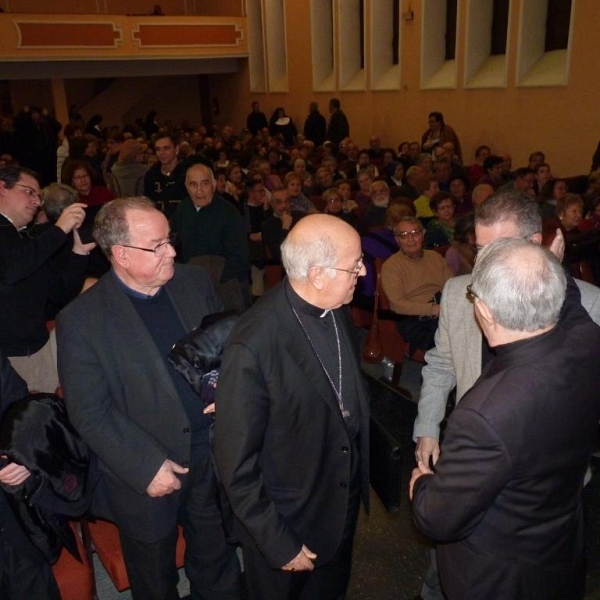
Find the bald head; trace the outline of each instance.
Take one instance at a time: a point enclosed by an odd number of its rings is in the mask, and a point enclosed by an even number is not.
[[[281,247],[282,261],[293,289],[307,302],[324,309],[333,309],[349,302],[352,298],[358,275],[364,274],[360,238],[354,229],[342,220],[334,216],[320,214],[303,217],[291,231]]]

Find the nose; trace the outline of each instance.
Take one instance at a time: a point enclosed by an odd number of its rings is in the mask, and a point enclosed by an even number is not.
[[[361,265],[360,272],[359,270],[358,276],[365,276],[366,274],[366,267],[364,263],[364,261]]]

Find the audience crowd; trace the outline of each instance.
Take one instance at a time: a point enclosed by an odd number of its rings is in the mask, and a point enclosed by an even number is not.
[[[468,158],[457,134],[440,112],[431,112],[421,141],[400,141],[396,147],[383,147],[376,132],[363,147],[351,138],[351,126],[337,97],[330,100],[328,120],[311,101],[303,127],[276,106],[269,120],[254,101],[244,129],[236,132],[230,125],[208,127],[162,121],[155,111],[125,127],[104,127],[101,114],[84,123],[74,105],[70,122],[63,127],[46,110],[27,105],[14,118],[4,117],[0,134],[0,303],[1,315],[0,357],[6,356],[31,390],[53,391],[59,383],[56,341],[49,322],[64,308],[62,349],[71,364],[97,361],[103,378],[118,372],[123,386],[112,392],[140,424],[122,426],[131,440],[124,452],[151,452],[158,473],[147,481],[115,448],[103,448],[91,399],[100,380],[79,381],[57,350],[61,373],[73,397],[89,403],[88,413],[68,402],[84,438],[104,463],[105,472],[136,480],[133,491],[155,497],[178,490],[174,477],[191,469],[200,489],[210,477],[198,473],[198,464],[209,465],[207,422],[202,415],[194,416],[202,426],[191,434],[198,447],[192,459],[181,451],[179,465],[164,457],[157,446],[184,447],[144,414],[143,401],[126,388],[134,377],[109,340],[86,341],[79,330],[84,322],[90,334],[102,339],[105,307],[138,312],[158,346],[168,348],[184,332],[177,316],[185,303],[177,284],[210,291],[211,304],[203,309],[186,306],[185,326],[215,309],[244,311],[263,295],[274,270],[281,279],[284,266],[295,265],[296,256],[285,262],[285,248],[304,243],[312,234],[306,223],[289,235],[307,215],[324,214],[336,218],[333,229],[327,216],[310,217],[320,230],[332,229],[360,241],[362,257],[348,254],[352,269],[326,266],[355,276],[354,307],[372,314],[377,290],[386,295],[399,331],[413,359],[425,362],[425,353],[435,346],[442,292],[450,278],[471,273],[477,254],[475,215],[490,196],[517,193],[536,202],[542,222],[542,244],[549,247],[564,237],[563,266],[576,278],[600,286],[600,167],[586,175],[555,173],[543,152],[532,151],[527,165],[513,165],[511,156],[490,141]],[[151,535],[141,518],[121,536],[132,564],[140,563],[138,589],[151,589],[155,583],[144,567],[136,535]],[[341,352],[337,321],[332,311],[339,361],[339,393],[328,373],[330,358],[323,364],[310,336],[319,331],[304,331],[340,402],[342,383],[342,362],[354,360]],[[136,212],[144,245],[131,241],[119,224],[128,210]],[[172,262],[204,265],[211,280],[196,281],[188,271],[173,270]],[[145,272],[130,255],[133,249],[160,261],[154,272]],[[121,493],[114,489],[113,511],[123,520],[131,519]],[[121,336],[134,361],[136,342],[112,320],[115,339]],[[219,539],[218,559],[227,569],[232,557],[228,539]],[[73,308],[73,298],[106,274],[103,285]],[[292,571],[313,558],[312,552],[303,546],[303,552],[286,565]],[[188,394],[174,378],[167,392],[185,397],[182,414],[187,411]],[[148,200],[110,209],[112,199],[141,196]],[[121,293],[126,284],[136,310],[107,294]],[[346,303],[343,292],[339,303],[323,300],[324,315]],[[0,483],[10,486],[17,479],[0,467]],[[149,321],[165,319],[169,330],[153,330]],[[167,493],[159,476],[163,469],[172,480]],[[234,591],[237,571],[231,568],[227,585]],[[159,300],[151,309],[141,300],[154,294]],[[355,509],[343,532],[353,532]],[[170,505],[159,514],[172,516],[179,510]],[[200,511],[203,503],[187,500],[191,510]],[[112,417],[104,415],[103,427],[113,427]],[[149,236],[144,219],[159,233]],[[375,259],[386,259],[378,275]],[[146,437],[156,429],[157,444]],[[295,271],[290,281],[305,281]],[[159,552],[171,552],[169,543]],[[189,517],[183,527],[193,528]],[[306,310],[298,298],[298,310]],[[342,589],[347,575],[340,576]]]

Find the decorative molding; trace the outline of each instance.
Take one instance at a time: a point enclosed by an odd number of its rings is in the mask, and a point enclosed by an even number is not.
[[[192,23],[188,24],[161,22],[159,23],[139,23],[134,25],[132,29],[132,37],[134,44],[141,48],[201,47],[205,46],[216,47],[240,46],[244,38],[242,28],[235,24],[212,24]]]
[[[18,39],[17,48],[24,49],[59,48],[119,48],[123,42],[123,31],[115,22],[60,22],[18,21],[12,21],[17,29]]]

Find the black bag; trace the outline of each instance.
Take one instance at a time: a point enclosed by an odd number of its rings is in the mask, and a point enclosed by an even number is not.
[[[225,345],[235,325],[239,319],[239,315],[233,311],[226,311],[205,316],[200,325],[187,334],[176,343],[169,352],[168,359],[175,369],[180,372],[197,394],[209,405],[214,400],[214,390],[218,376],[218,369],[221,363],[221,356]]]

